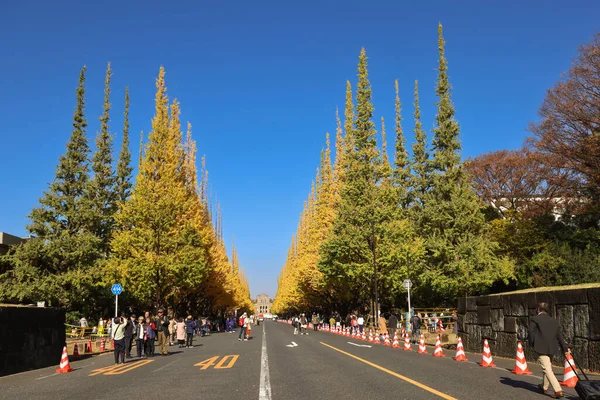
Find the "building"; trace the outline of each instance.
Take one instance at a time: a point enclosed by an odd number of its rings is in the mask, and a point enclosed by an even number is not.
[[[255,310],[255,314],[270,314],[273,301],[272,300],[268,295],[263,293],[264,294],[259,294],[255,300],[254,301]]]
[[[16,245],[17,245],[27,240],[16,236],[14,236],[4,232],[0,232],[0,255],[5,255],[8,251],[9,246]]]

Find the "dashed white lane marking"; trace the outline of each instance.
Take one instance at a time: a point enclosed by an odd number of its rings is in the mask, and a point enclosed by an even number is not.
[[[260,379],[259,400],[271,400],[271,390],[269,373],[268,358],[266,344],[266,329],[265,331],[266,324],[263,324],[262,346],[261,353],[261,364]]]

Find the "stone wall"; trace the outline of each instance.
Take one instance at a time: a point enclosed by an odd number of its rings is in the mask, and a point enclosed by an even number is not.
[[[460,298],[458,302],[458,330],[467,351],[481,352],[484,338],[488,339],[493,355],[511,358],[515,357],[517,340],[521,340],[524,346],[526,358],[532,361],[536,358],[527,342],[529,317],[534,315],[537,302],[544,301],[549,304],[549,315],[558,319],[565,341],[569,344],[580,367],[600,373],[600,284],[596,285],[588,285],[584,288],[570,287],[558,287],[540,291],[525,291],[486,296]],[[553,359],[557,365],[564,366],[564,358],[560,356]]]
[[[57,308],[43,308],[22,306],[0,305],[0,376],[40,368],[59,365],[63,347],[65,343],[65,311]]]

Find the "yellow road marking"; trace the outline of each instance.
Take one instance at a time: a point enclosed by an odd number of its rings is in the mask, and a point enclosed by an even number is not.
[[[124,364],[116,364],[91,371],[93,372],[88,376],[95,376],[100,374],[109,375],[118,375],[130,371],[139,367],[145,365],[154,361],[155,360],[141,360],[137,361]]]
[[[457,399],[418,382],[388,369],[356,356],[334,347],[325,343],[321,342],[319,343],[323,345],[343,354],[353,358],[364,363],[398,378],[403,380],[416,386],[431,393],[443,398],[447,400],[457,400]]]
[[[215,356],[208,359],[198,363],[193,366],[200,366],[202,367],[201,370],[205,370],[207,369],[217,361],[220,356]]]
[[[133,364],[123,364],[127,367],[117,370],[112,370],[104,374],[107,375],[117,375],[128,372],[134,369],[138,368],[142,366],[150,363],[154,361],[155,360],[142,360],[138,362]]]
[[[213,368],[216,369],[227,369],[232,368],[235,363],[239,357],[239,355],[227,355]],[[222,365],[229,359],[230,359],[228,364],[226,365]]]

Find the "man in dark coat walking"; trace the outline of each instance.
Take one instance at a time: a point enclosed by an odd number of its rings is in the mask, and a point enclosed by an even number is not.
[[[543,384],[538,387],[543,394],[548,394],[549,385],[552,385],[554,392],[551,398],[559,398],[563,397],[563,393],[559,383],[554,374],[552,368],[552,357],[559,352],[559,346],[565,354],[571,352],[562,336],[558,322],[547,314],[548,306],[546,302],[539,302],[536,309],[537,315],[530,318],[529,329],[529,343],[538,355],[538,360],[543,370],[544,375]]]

